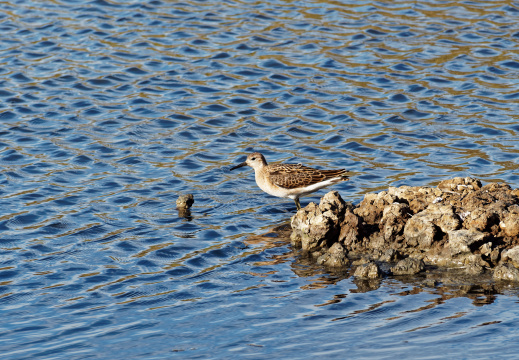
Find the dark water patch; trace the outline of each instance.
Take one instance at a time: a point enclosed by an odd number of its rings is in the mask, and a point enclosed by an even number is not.
[[[489,136],[503,136],[505,133],[503,131],[489,127],[475,126],[470,127],[470,132],[476,134],[481,134]]]
[[[151,208],[156,207],[160,207],[161,203],[153,200],[148,200],[139,204],[140,207],[147,207]]]
[[[191,132],[187,131],[186,131],[182,131],[177,134],[178,138],[182,138],[186,140],[188,140],[195,141],[199,139]]]
[[[91,79],[86,81],[91,85],[100,86],[109,86],[113,85],[113,82],[109,80],[105,79]]]
[[[214,112],[220,112],[227,111],[230,109],[225,106],[217,104],[213,104],[205,107],[204,110]]]
[[[54,201],[55,204],[59,206],[69,206],[76,205],[80,198],[79,196],[70,196],[60,199]]]
[[[519,92],[515,93],[514,93],[503,96],[504,99],[509,100],[515,99],[519,99]]]
[[[431,116],[429,115],[431,114],[422,112],[412,109],[408,109],[402,113],[406,118],[413,119],[419,119],[427,117]]]
[[[29,82],[33,80],[29,78],[28,77],[21,73],[16,73],[12,75],[11,74],[10,78],[18,82],[23,83]]]
[[[181,124],[178,122],[164,119],[160,119],[156,121],[159,127],[164,128],[174,128],[179,126]]]
[[[345,144],[340,146],[340,148],[345,149],[351,151],[367,153],[370,153],[374,151],[374,150],[356,142],[349,142]]]
[[[24,161],[28,161],[24,155],[20,154],[14,150],[9,150],[1,154],[3,155],[0,160],[1,162],[10,163],[20,163]]]
[[[107,232],[108,230],[105,226],[97,224],[88,224],[86,228],[77,232],[73,233],[74,236],[80,239],[90,239],[95,238]]]
[[[136,156],[132,156],[116,161],[119,163],[129,165],[134,165],[141,164],[142,162],[140,158]]]
[[[25,101],[25,100],[17,98],[8,98],[10,99],[6,99],[6,101],[7,103],[16,104],[24,103]]]
[[[310,136],[314,136],[317,134],[314,132],[310,131],[297,127],[289,127],[287,131],[291,134],[297,136],[304,136],[302,137]]]
[[[373,101],[369,103],[372,105],[378,107],[388,107],[388,105],[382,102],[378,101]]]
[[[10,111],[5,111],[1,113],[0,114],[0,121],[8,121],[12,120],[16,118],[16,114]]]
[[[490,72],[498,75],[502,75],[506,74],[506,72],[497,68],[493,66],[491,66],[486,69]]]
[[[173,115],[169,115],[169,117],[177,120],[184,121],[194,120],[194,118],[192,117],[181,114],[171,114]]]
[[[247,105],[252,103],[252,101],[251,100],[238,97],[239,98],[235,98],[228,100],[228,102],[234,105]]]
[[[502,62],[501,65],[507,67],[515,69],[519,69],[519,62],[515,61],[505,61],[507,62]]]
[[[409,102],[409,98],[403,94],[395,94],[389,98],[389,102],[390,101],[401,103]]]
[[[70,229],[72,229],[72,224],[60,223],[52,223],[41,228],[41,232],[44,234],[55,235],[60,234]]]
[[[342,143],[344,139],[343,137],[339,135],[334,135],[336,136],[332,136],[324,141],[323,143],[328,144],[338,144]]]
[[[0,97],[7,97],[14,96],[15,94],[15,93],[8,91],[4,90],[0,90]]]
[[[10,270],[0,270],[0,280],[1,278],[3,282],[4,281],[8,280],[17,276],[19,272],[18,271]]]

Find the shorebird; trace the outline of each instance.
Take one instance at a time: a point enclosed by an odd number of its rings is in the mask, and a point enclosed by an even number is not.
[[[268,165],[263,154],[256,152],[248,155],[246,161],[231,168],[233,170],[247,165],[253,168],[255,172],[255,180],[260,189],[273,196],[294,199],[298,211],[301,208],[299,197],[307,195],[332,184],[348,180],[345,169],[333,170],[320,170],[304,166],[301,164],[274,164]]]

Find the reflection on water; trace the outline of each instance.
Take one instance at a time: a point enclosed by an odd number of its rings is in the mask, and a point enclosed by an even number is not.
[[[517,4],[510,1],[337,2],[221,2],[20,0],[0,3],[0,262],[0,308],[4,319],[0,347],[4,358],[168,358],[175,354],[184,358],[231,357],[244,354],[254,358],[311,356],[344,357],[344,348],[355,358],[385,357],[389,352],[404,357],[435,356],[439,345],[448,355],[514,356],[516,286],[429,272],[425,277],[385,279],[373,282],[356,280],[348,273],[330,273],[293,251],[288,244],[286,226],[295,209],[291,203],[267,195],[256,187],[252,173],[229,174],[228,168],[249,151],[261,150],[270,161],[300,162],[320,168],[350,168],[352,180],[334,187],[348,201],[358,202],[365,193],[400,185],[432,185],[447,177],[472,175],[487,181],[505,181],[517,188],[518,134]],[[178,211],[175,202],[179,195],[193,193],[195,202],[189,213]],[[323,192],[301,201],[316,201]]]

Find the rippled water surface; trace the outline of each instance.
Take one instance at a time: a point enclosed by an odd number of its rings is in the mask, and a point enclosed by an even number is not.
[[[268,1],[258,2],[236,1],[0,0],[0,275],[0,350],[4,359],[183,358],[434,358],[441,355],[454,358],[512,358],[519,352],[517,288],[504,284],[471,285],[471,279],[450,283],[431,274],[417,278],[361,282],[310,264],[288,245],[286,237],[271,230],[288,223],[296,208],[291,200],[270,197],[256,187],[251,170],[227,171],[251,151],[262,151],[269,161],[302,162],[309,166],[351,169],[352,180],[334,187],[347,201],[358,202],[365,193],[386,189],[390,185],[433,185],[450,176],[476,176],[485,182],[504,181],[518,188],[519,82],[519,2],[507,1]],[[192,193],[196,201],[190,213],[177,212],[175,200],[184,193]],[[318,201],[324,190],[302,201]]]

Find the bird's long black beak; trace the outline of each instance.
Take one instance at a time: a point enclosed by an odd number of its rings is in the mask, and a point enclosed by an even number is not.
[[[245,162],[242,163],[237,165],[229,169],[231,170],[228,171],[232,171],[233,170],[247,165],[247,163]]]

